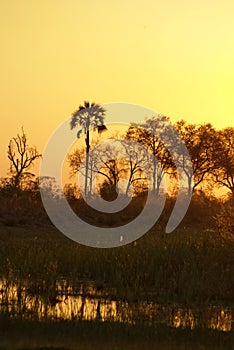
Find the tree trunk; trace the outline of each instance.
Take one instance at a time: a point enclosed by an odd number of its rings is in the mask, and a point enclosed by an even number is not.
[[[88,179],[88,173],[89,157],[89,151],[90,147],[89,142],[89,130],[88,128],[86,135],[86,163],[85,180],[85,198],[87,195]]]
[[[190,196],[192,193],[194,188],[192,188],[192,178],[190,175],[188,178],[188,195]]]
[[[156,194],[156,180],[157,172],[156,168],[157,166],[157,162],[154,155],[153,162],[154,160],[153,169],[153,193]]]

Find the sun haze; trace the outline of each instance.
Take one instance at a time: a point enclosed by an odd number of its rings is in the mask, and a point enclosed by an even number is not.
[[[6,151],[8,142],[23,126],[31,141],[42,152],[49,137],[55,128],[61,123],[85,100],[89,100],[101,103],[112,102],[128,102],[143,105],[170,117],[174,121],[182,118],[195,123],[210,122],[218,128],[233,125],[234,105],[233,99],[234,83],[234,24],[233,20],[234,4],[232,0],[217,1],[151,0],[142,1],[136,0],[123,1],[45,0],[11,0],[0,2],[0,35],[1,45],[0,68],[1,81],[0,86],[1,124],[0,158],[1,168],[7,168]]]

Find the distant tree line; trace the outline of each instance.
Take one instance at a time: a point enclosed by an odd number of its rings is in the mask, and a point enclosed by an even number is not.
[[[183,140],[189,152],[193,168],[192,172],[182,154],[178,152],[178,158],[179,169],[177,169],[173,158],[163,141],[170,136],[166,125],[170,118],[162,116],[147,118],[143,124],[131,123],[123,139],[118,140],[125,152],[125,159],[121,159],[121,151],[118,144],[113,142],[113,147],[109,144],[104,147],[95,149],[97,142],[90,143],[90,130],[101,132],[107,129],[104,123],[105,110],[101,106],[87,102],[72,114],[71,129],[78,127],[77,137],[80,138],[84,132],[86,148],[80,147],[68,155],[69,165],[72,175],[77,174],[79,170],[85,177],[85,195],[92,195],[94,177],[98,176],[99,191],[103,187],[116,188],[118,181],[122,178],[126,180],[125,194],[127,195],[131,185],[138,193],[146,191],[147,185],[147,170],[150,170],[151,177],[149,183],[155,195],[159,195],[164,177],[167,176],[172,179],[176,180],[178,170],[183,172],[186,180],[189,193],[201,188],[204,183],[208,183],[218,188],[222,187],[228,190],[230,196],[234,197],[234,127],[228,127],[217,131],[210,123],[200,124],[189,123],[183,120],[176,122],[174,126]],[[1,179],[1,187],[11,187],[17,189],[28,188],[35,185],[35,175],[30,171],[35,161],[42,157],[35,146],[29,146],[26,134],[23,130],[9,141],[7,154],[9,161],[9,176]],[[143,150],[135,147],[133,143],[127,141],[136,142],[143,146]],[[112,147],[116,156],[112,159],[113,153]],[[149,154],[154,156],[153,161]],[[86,161],[82,162],[86,155]]]
[[[173,158],[166,146],[164,145],[163,138],[170,138],[170,133],[167,129],[167,120],[169,123],[169,118],[162,116],[147,118],[144,123],[140,124],[133,123],[129,126],[124,139],[120,141],[123,147],[125,147],[127,156],[125,159],[109,159],[107,162],[107,155],[111,153],[109,144],[101,150],[93,151],[85,165],[82,161],[85,155],[85,150],[81,148],[77,149],[69,155],[69,163],[72,175],[80,171],[85,171],[86,181],[86,195],[92,195],[92,184],[95,175],[99,174],[100,191],[103,186],[107,189],[115,189],[120,178],[125,178],[128,184],[126,188],[127,195],[131,184],[139,192],[145,191],[147,178],[144,174],[143,169],[147,169],[151,170],[151,189],[156,195],[159,195],[162,183],[165,176],[169,176],[169,178],[176,179],[178,170],[182,171],[186,179],[189,194],[200,188],[205,182],[218,188],[222,187],[228,190],[231,196],[234,197],[234,127],[228,127],[221,130],[216,130],[210,123],[200,124],[189,123],[183,120],[176,122],[174,126],[188,149],[191,159],[193,169],[191,170],[185,157],[178,151],[178,156],[177,163],[180,169],[176,169],[175,163]],[[127,144],[126,140],[134,141],[139,143],[143,146],[154,156],[153,161],[149,160],[147,153]],[[117,146],[115,152],[118,158],[118,150]],[[88,149],[92,149],[95,145],[88,146]]]
[[[94,142],[94,132],[103,132],[107,129],[105,125],[105,110],[99,105],[85,101],[72,115],[70,129],[77,128],[77,138],[81,138],[82,132],[85,136],[85,147],[78,147],[67,156],[71,174],[77,174],[79,170],[85,176],[85,185],[84,196],[92,196],[94,191],[94,183],[98,188],[99,195],[108,200],[113,200],[117,195],[119,180],[125,179],[126,187],[121,189],[122,195],[130,195],[130,189],[134,190],[135,196],[144,196],[148,191],[152,191],[157,198],[163,190],[163,181],[168,180],[174,184],[176,194],[178,171],[182,172],[186,182],[186,186],[189,194],[200,193],[207,187],[214,188],[226,188],[232,212],[234,195],[234,127],[227,127],[219,131],[209,123],[199,124],[191,123],[181,120],[175,123],[174,127],[178,132],[178,136],[173,136],[167,126],[170,121],[168,117],[160,115],[145,119],[144,123],[139,124],[133,123],[129,126],[123,137],[116,143],[113,139],[113,147],[110,143],[104,147],[95,149],[98,139]],[[12,138],[9,142],[7,154],[9,161],[9,172],[7,177],[1,178],[0,183],[0,197],[2,208],[0,212],[0,219],[14,207],[21,196],[27,196],[33,204],[40,206],[40,214],[44,210],[40,202],[39,179],[31,172],[34,162],[42,157],[35,146],[30,146],[26,135],[22,127],[21,133]],[[178,158],[175,165],[175,159],[166,146],[171,140],[176,148],[177,142],[173,137],[180,137],[184,142],[189,152],[193,168],[192,172],[184,155],[178,150]],[[64,191],[67,197],[74,200],[80,197],[79,186],[70,184],[65,184]],[[47,179],[47,186],[53,187],[53,179]],[[26,201],[22,201],[20,205],[21,211],[26,205]],[[142,148],[135,148],[135,143],[141,144]],[[123,159],[121,149],[125,151]],[[94,182],[95,176],[98,181]],[[115,156],[113,157],[113,148]]]

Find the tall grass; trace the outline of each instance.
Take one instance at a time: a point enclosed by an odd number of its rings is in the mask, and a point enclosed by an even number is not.
[[[173,198],[168,198],[163,212],[158,223],[150,231],[137,241],[123,247],[108,249],[98,249],[83,246],[72,241],[65,237],[50,224],[37,191],[22,191],[15,193],[12,189],[0,190],[0,277],[13,281],[26,281],[32,291],[46,295],[56,293],[56,280],[63,277],[74,287],[81,279],[96,280],[100,287],[109,287],[114,293],[113,297],[121,299],[136,300],[147,298],[159,302],[204,303],[221,303],[228,304],[233,303],[234,295],[234,287],[233,240],[224,240],[217,231],[214,217],[219,212],[222,204],[214,198],[207,197],[202,193],[195,193],[187,213],[179,227],[175,232],[167,235],[163,233],[175,201]],[[93,209],[89,209],[82,199],[69,198],[72,208],[84,219],[101,226],[113,226],[120,225],[132,220],[144,207],[145,196],[135,198],[125,211],[110,216],[103,214],[98,215]]]
[[[159,302],[200,303],[222,303],[228,305],[233,304],[234,283],[233,245],[222,240],[217,232],[212,230],[202,231],[197,231],[189,229],[180,229],[170,235],[159,233],[154,229],[137,241],[123,247],[108,249],[92,248],[80,245],[68,239],[51,226],[45,227],[24,227],[0,227],[0,276],[12,281],[21,281],[26,280],[31,289],[38,293],[54,293],[55,283],[58,278],[65,278],[70,284],[75,286],[79,281],[85,279],[98,281],[100,288],[108,287],[113,289],[115,298],[133,300],[149,299]]]

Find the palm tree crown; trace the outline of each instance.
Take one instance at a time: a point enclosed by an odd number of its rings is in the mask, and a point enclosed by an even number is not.
[[[78,109],[72,113],[72,118],[70,123],[71,129],[73,129],[78,126],[80,126],[80,128],[77,133],[77,136],[79,139],[82,133],[86,134],[91,128],[98,131],[99,132],[106,130],[106,126],[104,124],[105,109],[101,106],[99,104],[91,103],[91,105],[88,101],[84,101],[84,105],[80,105]]]

